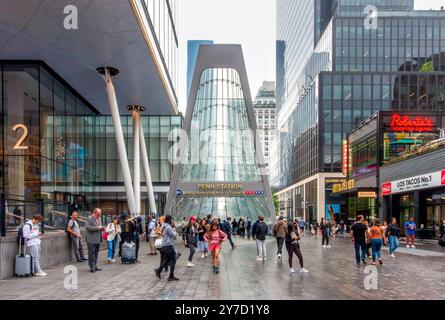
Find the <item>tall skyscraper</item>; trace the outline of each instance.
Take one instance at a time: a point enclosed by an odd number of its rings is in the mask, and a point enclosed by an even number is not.
[[[271,148],[276,135],[276,110],[275,87],[275,82],[271,81],[264,81],[261,88],[259,90],[254,101],[254,108],[258,131],[262,147],[265,163],[269,166],[271,158]]]
[[[278,175],[270,178],[280,182],[281,214],[304,217],[308,220],[318,220],[325,215],[327,206],[338,203],[340,199],[332,194],[332,185],[342,177],[341,170],[342,140],[354,125],[379,110],[438,110],[445,107],[441,93],[445,79],[445,11],[414,11],[414,0],[337,0],[333,1],[315,0],[277,0],[277,89],[278,125],[281,157]]]
[[[212,45],[214,42],[211,40],[189,40],[187,43],[187,97],[188,97],[190,90],[192,80],[198,54],[200,45]]]

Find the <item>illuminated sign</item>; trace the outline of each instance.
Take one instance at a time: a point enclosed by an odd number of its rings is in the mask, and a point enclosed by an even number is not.
[[[333,193],[337,193],[353,189],[355,188],[355,180],[348,180],[339,184],[335,184],[333,187]]]
[[[385,196],[393,194],[412,191],[437,187],[445,185],[445,171],[440,171],[422,175],[417,176],[390,182],[382,183],[382,195]]]
[[[376,196],[376,192],[358,192],[358,198],[375,198]]]
[[[406,115],[393,114],[391,118],[390,129],[394,132],[430,132],[434,130],[436,126],[432,118],[428,117],[417,116],[413,117]]]
[[[242,189],[242,185],[240,184],[198,184],[198,189],[201,190],[238,190]]]
[[[350,149],[349,144],[347,140],[343,140],[342,145],[342,172],[344,176],[348,176],[350,174],[351,170],[351,165],[352,165]]]

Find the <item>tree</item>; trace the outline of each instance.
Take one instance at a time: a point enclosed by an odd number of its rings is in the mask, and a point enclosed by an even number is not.
[[[276,213],[276,215],[279,215],[280,209],[280,203],[278,195],[275,192],[273,195],[273,200]]]
[[[420,71],[421,72],[433,72],[435,71],[434,66],[432,61],[428,61],[430,62],[427,62],[421,66]]]

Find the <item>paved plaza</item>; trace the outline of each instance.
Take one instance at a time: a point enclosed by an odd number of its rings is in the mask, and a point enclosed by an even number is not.
[[[90,273],[87,264],[74,264],[78,269],[78,289],[68,290],[64,288],[64,266],[46,269],[48,277],[16,278],[0,281],[0,299],[159,299],[185,299],[189,300],[222,299],[234,300],[305,299],[445,299],[445,252],[424,250],[420,244],[417,249],[400,248],[396,258],[388,257],[387,251],[383,251],[384,266],[378,268],[378,290],[365,290],[364,281],[364,267],[357,267],[354,260],[353,247],[349,239],[338,238],[332,240],[332,248],[321,248],[321,239],[311,235],[306,235],[301,242],[306,267],[310,272],[306,274],[290,274],[287,262],[287,252],[284,253],[282,262],[277,262],[275,241],[270,239],[267,246],[269,259],[264,262],[256,260],[256,249],[254,241],[235,238],[238,247],[232,251],[228,243],[223,244],[221,271],[219,275],[213,274],[209,258],[203,259],[196,253],[194,260],[196,268],[186,268],[188,250],[178,243],[177,247],[183,254],[178,261],[176,276],[182,280],[174,283],[156,279],[153,270],[159,263],[159,256],[147,256],[147,246],[144,241],[141,256],[141,263],[132,265],[122,265],[118,263],[110,265],[106,263],[106,252],[101,252],[100,265],[103,270],[94,274]]]

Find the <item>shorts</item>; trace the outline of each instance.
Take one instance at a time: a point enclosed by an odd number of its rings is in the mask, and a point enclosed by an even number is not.
[[[209,247],[209,251],[212,252],[216,250],[220,250],[221,248],[221,247],[220,243],[211,243]]]

